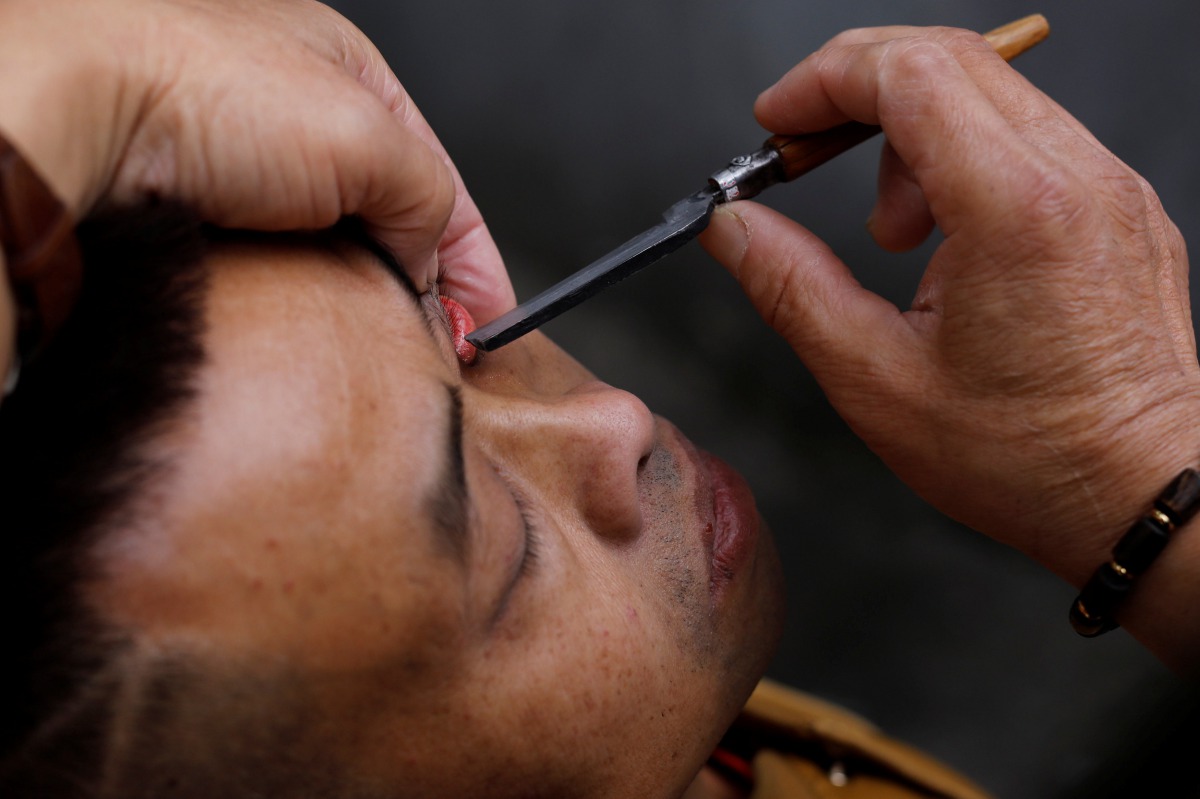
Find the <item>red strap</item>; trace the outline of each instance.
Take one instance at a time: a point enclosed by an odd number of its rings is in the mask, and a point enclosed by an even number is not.
[[[722,775],[738,785],[748,787],[753,785],[753,769],[749,760],[729,750],[718,747],[710,756],[707,764]]]

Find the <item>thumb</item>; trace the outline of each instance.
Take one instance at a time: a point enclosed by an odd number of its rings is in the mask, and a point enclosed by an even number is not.
[[[795,222],[757,203],[743,201],[719,207],[699,241],[737,280],[764,320],[790,344],[840,411],[847,411],[838,400],[862,399],[861,391],[877,392],[912,376],[918,335],[894,305],[861,286],[844,263],[818,237]]]
[[[457,201],[456,178],[441,156],[415,133],[398,122],[380,106],[370,110],[372,127],[364,126],[353,128],[355,138],[340,138],[333,133],[326,136],[339,175],[336,183],[341,194],[342,213],[358,215],[364,219],[375,238],[392,251],[403,265],[419,292],[438,280],[439,270],[438,246],[449,223]]]

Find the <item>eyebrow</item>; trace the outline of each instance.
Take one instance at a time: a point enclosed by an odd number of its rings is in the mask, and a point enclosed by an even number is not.
[[[461,390],[455,386],[444,384],[449,400],[448,422],[441,471],[428,500],[428,512],[433,521],[437,542],[449,554],[465,566],[467,558],[468,501],[463,450],[463,410]]]
[[[448,410],[441,471],[425,503],[428,515],[432,521],[436,545],[465,568],[467,562],[468,520],[469,505],[467,492],[463,446],[463,406],[461,389],[449,384],[442,384],[448,396]],[[438,341],[433,324],[421,310],[421,294],[393,253],[368,234],[359,219],[349,217],[336,227],[342,241],[369,253],[400,286],[411,300],[432,340]]]

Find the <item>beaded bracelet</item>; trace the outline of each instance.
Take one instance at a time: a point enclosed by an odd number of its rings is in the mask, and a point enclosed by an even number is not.
[[[1075,631],[1083,637],[1096,637],[1119,626],[1114,617],[1116,611],[1131,589],[1135,579],[1145,571],[1166,546],[1172,532],[1192,518],[1200,508],[1200,472],[1185,468],[1155,500],[1152,510],[1133,524],[1114,547],[1112,559],[1097,569],[1071,606],[1069,618]]]

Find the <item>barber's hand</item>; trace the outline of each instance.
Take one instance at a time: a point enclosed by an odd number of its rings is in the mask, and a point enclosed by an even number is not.
[[[125,202],[152,195],[182,200],[219,225],[267,230],[320,229],[349,214],[364,217],[374,235],[395,253],[421,289],[438,276],[438,261],[450,290],[482,320],[513,305],[512,290],[492,240],[442,147],[374,46],[352,24],[327,7],[309,0],[4,0],[0,20],[0,125],[79,217],[101,202]]]
[[[844,33],[803,62],[759,98],[754,111],[766,129],[784,134],[818,131],[849,120],[881,125],[887,136],[871,233],[883,249],[904,250],[921,243],[936,225],[943,235],[910,309],[903,311],[857,284],[848,267],[808,230],[760,205],[742,202],[721,209],[701,241],[734,274],[763,316],[794,347],[848,423],[900,477],[949,515],[1040,560],[1078,587],[1107,558],[1115,541],[1178,471],[1200,459],[1200,377],[1189,309],[1186,247],[1148,184],[1099,144],[1079,123],[1015,72],[980,37],[962,31],[885,28]],[[1161,601],[1177,587],[1171,578],[1200,571],[1200,529],[1183,531],[1137,589],[1138,603]],[[1200,617],[1176,620],[1200,635]]]

